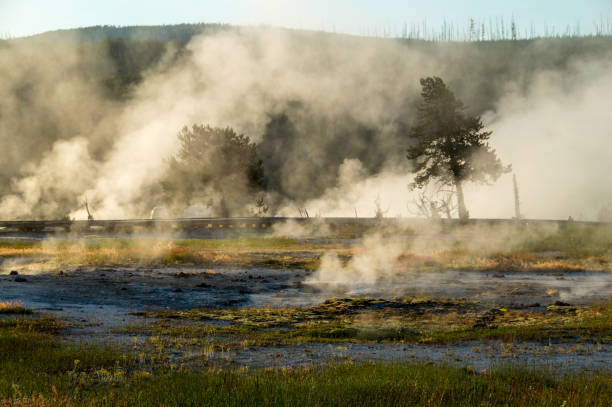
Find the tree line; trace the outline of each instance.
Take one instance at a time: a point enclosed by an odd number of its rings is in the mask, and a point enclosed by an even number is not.
[[[495,150],[489,144],[491,132],[486,130],[479,116],[467,114],[465,106],[439,77],[428,77],[420,80],[422,88],[420,103],[416,120],[405,135],[405,141],[408,146],[406,158],[413,163],[414,180],[409,187],[413,189],[421,189],[432,183],[451,187],[455,190],[459,219],[469,219],[469,212],[465,203],[463,188],[465,182],[489,183],[497,180],[500,175],[510,171],[510,166],[503,165]],[[167,169],[161,182],[165,202],[169,204],[203,202],[214,208],[219,216],[228,216],[241,210],[250,202],[256,201],[259,208],[264,204],[258,194],[265,192],[267,187],[264,165],[256,144],[247,136],[237,133],[231,128],[219,128],[206,125],[194,125],[190,128],[184,127],[178,134],[180,148],[177,154],[169,158]]]

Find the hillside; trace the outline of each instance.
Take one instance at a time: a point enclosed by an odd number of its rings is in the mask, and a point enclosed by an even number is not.
[[[165,41],[187,42],[196,35],[205,34],[212,34],[224,30],[230,29],[231,26],[224,24],[215,24],[199,23],[197,24],[187,24],[152,26],[108,26],[110,25],[85,27],[70,29],[55,30],[34,35],[15,39],[14,41],[33,41],[41,43],[54,44],[61,42],[86,43],[103,41],[107,39],[117,39],[119,38],[140,41]]]

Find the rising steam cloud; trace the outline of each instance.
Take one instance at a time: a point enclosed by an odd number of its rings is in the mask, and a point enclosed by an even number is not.
[[[163,57],[143,73],[143,79],[125,102],[106,98],[92,76],[112,75],[114,68],[110,60],[98,66],[88,66],[88,57],[69,44],[56,53],[28,43],[6,42],[0,49],[7,66],[1,68],[0,145],[4,150],[0,191],[0,218],[56,217],[64,213],[81,219],[87,215],[78,205],[88,199],[97,218],[126,218],[146,216],[159,197],[159,181],[168,157],[178,149],[177,132],[184,126],[199,123],[222,127],[230,126],[257,142],[270,180],[266,197],[275,214],[296,216],[296,209],[305,207],[313,214],[329,216],[373,216],[377,199],[387,216],[410,215],[410,167],[404,152],[410,141],[405,136],[414,116],[419,94],[419,77],[441,75],[456,93],[494,132],[491,143],[505,163],[511,163],[518,177],[524,215],[528,217],[597,219],[610,204],[612,193],[605,180],[612,169],[609,158],[611,121],[605,101],[612,88],[612,76],[606,68],[612,60],[609,52],[563,57],[567,48],[552,49],[535,40],[520,49],[521,62],[534,64],[532,56],[541,54],[544,61],[526,68],[509,64],[507,76],[490,73],[503,64],[486,47],[475,44],[447,44],[409,43],[265,28],[227,29],[193,38],[183,50],[169,45]],[[511,217],[514,211],[510,176],[491,187],[469,187],[466,192],[468,206],[473,217]]]

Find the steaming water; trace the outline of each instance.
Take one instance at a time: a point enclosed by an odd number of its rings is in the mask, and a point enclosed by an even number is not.
[[[442,298],[462,298],[470,300],[484,300],[510,304],[519,303],[527,305],[531,302],[550,303],[557,295],[562,300],[588,304],[595,300],[606,300],[612,293],[612,274],[603,272],[578,272],[534,273],[530,272],[496,273],[461,271],[439,271],[435,272],[408,272],[382,276],[373,284],[357,280],[351,285],[334,281],[317,280],[310,283],[312,287],[335,295],[381,297],[400,296]]]

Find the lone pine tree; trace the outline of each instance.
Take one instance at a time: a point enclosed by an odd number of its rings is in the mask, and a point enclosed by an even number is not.
[[[466,114],[464,104],[450,91],[440,77],[428,77],[420,80],[423,100],[419,107],[416,124],[411,128],[409,135],[413,143],[408,150],[407,158],[414,161],[415,178],[411,188],[422,188],[433,180],[456,187],[457,205],[460,219],[469,219],[469,214],[465,205],[463,190],[463,183],[467,181],[487,183],[497,180],[501,174],[510,171],[511,166],[504,166],[493,149],[488,144],[491,132],[485,130],[480,117]]]

